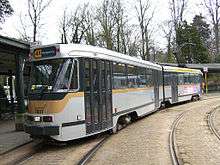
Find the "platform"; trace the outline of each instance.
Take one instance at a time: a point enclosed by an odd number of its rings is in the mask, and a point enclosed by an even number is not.
[[[32,140],[29,136],[29,135],[22,131],[15,131],[15,125],[14,120],[9,120],[5,121],[0,121],[0,155],[10,150],[28,142]]]

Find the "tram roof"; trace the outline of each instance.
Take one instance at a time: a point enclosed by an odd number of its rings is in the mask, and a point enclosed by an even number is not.
[[[202,72],[200,70],[187,68],[178,67],[168,66],[163,66],[165,72],[172,72],[187,73],[193,73],[202,74]]]
[[[146,67],[159,70],[162,70],[162,67],[160,65],[134,57],[120,53],[111,50],[105,49],[107,48],[102,48],[95,46],[79,44],[55,44],[51,45],[46,45],[35,47],[32,49],[32,53],[34,49],[44,48],[51,47],[55,47],[59,49],[60,53],[53,57],[45,58],[43,59],[59,58],[78,57],[85,57],[99,59],[103,59],[132,65]],[[41,59],[36,59],[39,60],[43,60]],[[35,58],[34,62],[36,60]]]

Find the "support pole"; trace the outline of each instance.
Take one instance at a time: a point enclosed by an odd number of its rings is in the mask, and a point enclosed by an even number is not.
[[[24,59],[22,55],[23,54],[17,54],[16,56],[15,54],[16,68],[16,92],[18,107],[16,108],[15,123],[15,127],[17,131],[22,131],[23,129],[24,118],[24,114],[26,110],[25,111],[24,96],[24,88],[23,73]]]
[[[208,83],[207,76],[207,72],[205,72],[205,87],[206,91],[205,89],[207,95],[208,92]]]
[[[10,95],[10,101],[11,107],[10,105],[11,109],[11,112],[14,113],[14,105],[13,107],[14,103],[13,90],[13,77],[12,70],[9,70],[9,75],[8,84],[10,87],[9,91]]]

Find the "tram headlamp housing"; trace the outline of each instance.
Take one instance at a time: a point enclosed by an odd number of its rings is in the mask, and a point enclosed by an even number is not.
[[[51,116],[43,116],[43,122],[52,122],[53,121],[53,117]]]

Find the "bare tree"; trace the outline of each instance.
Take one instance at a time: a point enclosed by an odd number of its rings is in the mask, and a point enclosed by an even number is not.
[[[167,41],[167,47],[166,56],[164,60],[164,62],[168,63],[170,62],[174,62],[172,57],[173,55],[172,46],[173,32],[173,28],[174,28],[171,21],[165,21],[160,27],[162,30]]]
[[[142,48],[141,55],[144,60],[150,60],[149,47],[149,41],[150,43],[149,34],[149,25],[151,22],[153,18],[154,12],[150,12],[151,5],[149,1],[150,0],[146,0],[144,4],[142,1],[143,0],[138,0],[138,5],[135,6],[139,23],[140,30],[141,34],[141,44]]]
[[[64,43],[81,43],[85,36],[86,31],[88,30],[88,26],[89,26],[86,22],[86,18],[87,14],[88,4],[84,4],[83,7],[79,6],[77,8],[73,14],[72,13],[70,14],[67,13],[67,9],[65,9],[62,17],[60,21],[59,27],[61,35],[61,42]]]
[[[30,19],[33,26],[33,41],[34,43],[37,39],[37,34],[40,27],[40,23],[42,14],[45,10],[50,4],[53,1],[51,0],[46,0],[48,1],[42,0],[28,0],[28,14]]]
[[[63,15],[60,21],[60,25],[59,29],[60,27],[61,39],[61,43],[67,44],[68,42],[68,38],[67,40],[68,34],[68,33],[70,26],[70,20],[67,15],[67,9],[65,9],[63,13]]]
[[[139,56],[141,55],[140,44],[139,39],[139,35],[135,34],[130,31],[130,33],[128,33],[127,41],[128,53],[130,56]],[[132,39],[131,36],[134,36]]]
[[[82,40],[88,28],[85,23],[86,19],[86,15],[88,6],[88,4],[84,4],[83,8],[79,7],[77,9],[74,14],[71,18],[70,23],[71,21],[71,37],[70,42],[73,43],[81,43]]]
[[[96,25],[94,16],[93,11],[88,10],[86,14],[85,25],[88,27],[86,33],[85,31],[85,36],[86,44],[91,45],[96,45],[97,43],[96,35],[95,28],[96,30]]]
[[[204,0],[203,3],[205,7],[206,7],[211,18],[214,32],[215,44],[215,53],[216,51],[215,55],[216,57],[220,56],[219,43],[220,45],[219,36],[219,24],[220,18],[219,16],[220,2],[219,0]]]
[[[100,28],[99,35],[99,44],[100,44],[108,49],[114,50],[113,41],[114,36],[113,38],[114,29],[116,22],[114,15],[115,2],[112,0],[105,0],[101,3],[103,4],[97,9],[97,14],[96,18],[98,23],[99,23]]]
[[[177,53],[176,51],[175,56],[178,63],[181,63],[182,62],[180,54],[181,45],[178,44],[178,40],[179,40],[178,36],[177,32],[178,34],[178,29],[182,23],[183,21],[184,12],[185,12],[187,6],[188,0],[170,0],[169,3],[169,7],[171,12],[171,16],[174,28],[174,33],[175,31],[174,37],[175,35],[174,39]]]
[[[113,28],[113,37],[115,50],[122,53],[127,54],[128,52],[128,40],[130,36],[127,34],[130,34],[131,33],[130,26],[128,23],[127,15],[125,14],[125,10],[124,6],[121,1],[122,0],[117,0],[113,2],[115,3],[114,6],[115,6],[112,11],[113,12],[113,16],[115,21],[115,24]]]
[[[31,41],[30,35],[28,33],[28,29],[29,27],[27,21],[26,23],[26,18],[22,16],[22,15],[20,12],[19,19],[20,23],[20,27],[18,28],[17,29],[18,34],[19,32],[20,38],[21,40],[29,42]]]

